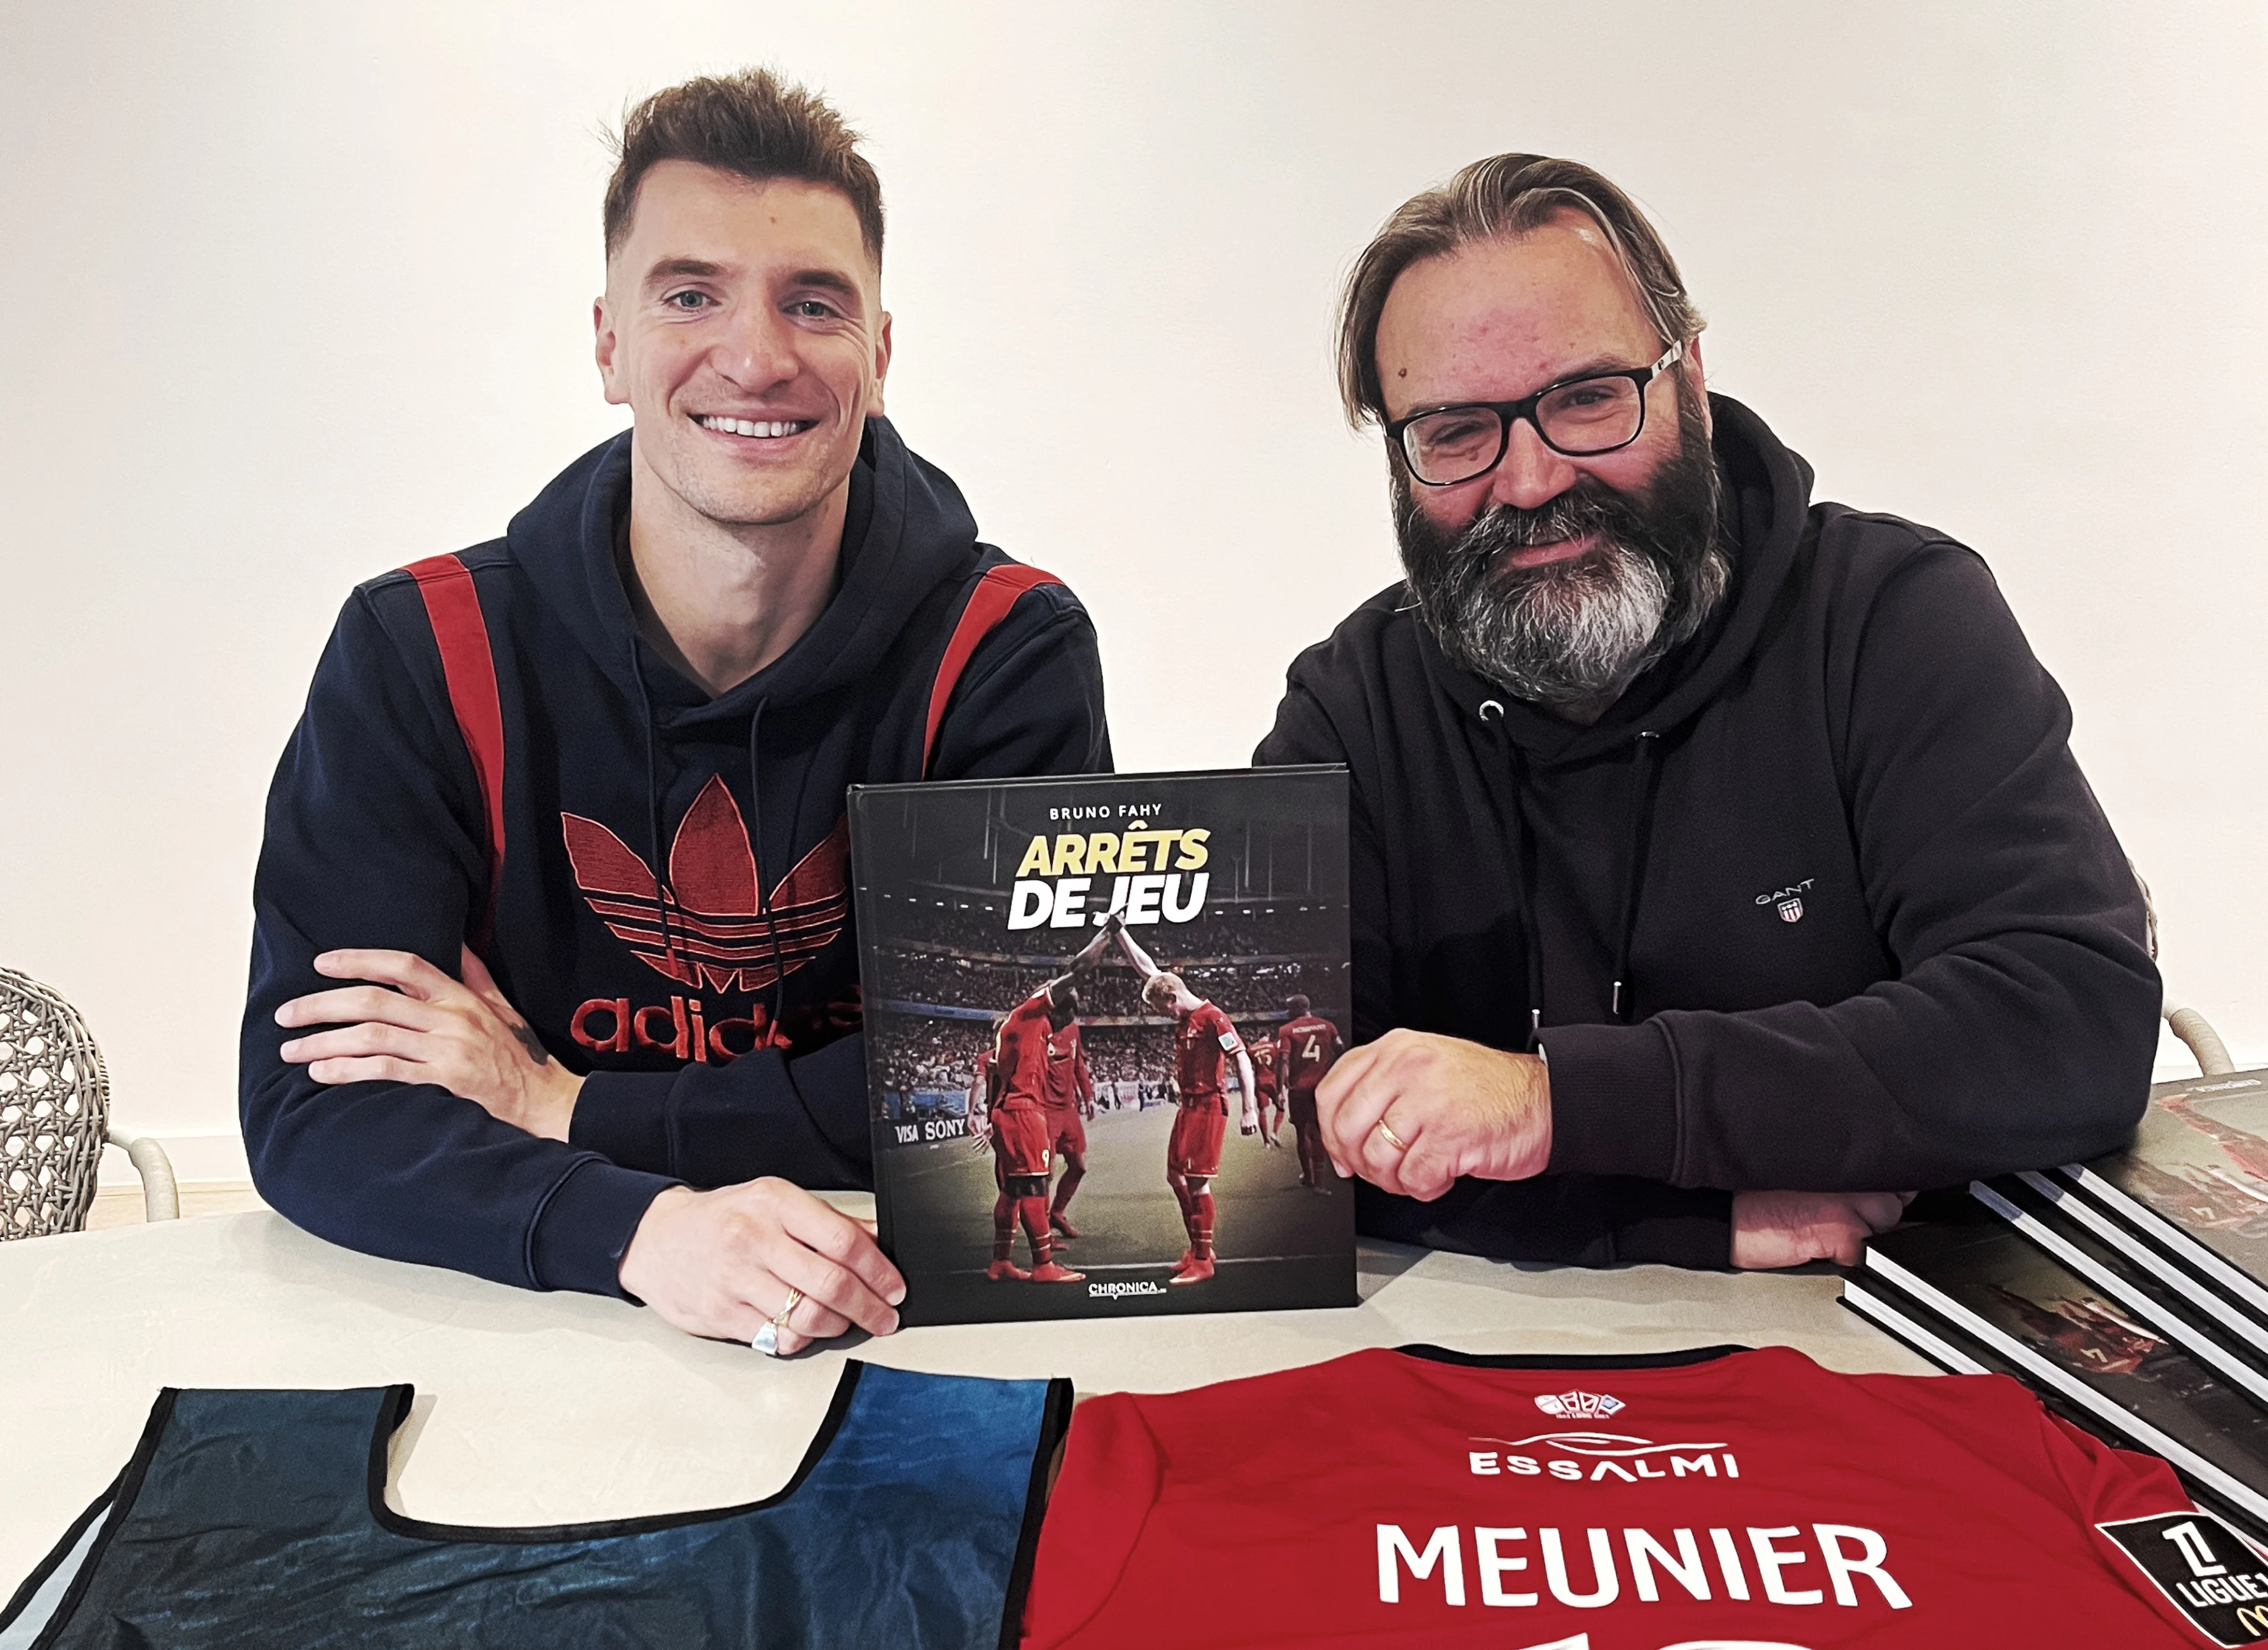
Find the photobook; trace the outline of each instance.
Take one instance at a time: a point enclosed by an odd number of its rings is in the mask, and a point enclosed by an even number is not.
[[[2251,1071],[2155,1084],[2147,1109],[2129,1147],[2087,1164],[2065,1166],[2058,1173],[2132,1228],[2181,1261],[2225,1297],[2268,1322],[2268,1071]]]
[[[2203,1305],[2222,1306],[2209,1293],[2168,1265],[2161,1274],[2137,1263],[2135,1256],[2073,1219],[2076,1199],[2056,1196],[2052,1182],[2046,1194],[2019,1175],[1970,1184],[1970,1195],[2097,1291],[2118,1311],[2183,1348],[2224,1381],[2268,1409],[2268,1338],[2238,1315],[2231,1314],[2237,1329],[2214,1320]]]
[[[2021,1347],[1991,1344],[1951,1322],[1878,1271],[1859,1269],[1845,1273],[1841,1304],[1950,1374],[2005,1374],[2028,1386],[2050,1414],[2113,1447],[2159,1454],[2177,1470],[2195,1503],[2235,1524],[2257,1543],[2268,1544],[2268,1523],[2214,1484],[2224,1477],[2196,1453],[2051,1366],[2041,1365]]]
[[[1221,772],[855,786],[850,813],[880,1242],[909,1285],[900,1316],[909,1325],[1356,1305],[1352,1188],[1332,1171],[1317,1131],[1317,1091],[1351,1037],[1346,773],[1336,766]]]
[[[2161,1455],[2259,1527],[2268,1526],[2268,1411],[2177,1340],[1971,1196],[1951,1192],[1929,1195],[1910,1209],[1908,1223],[1868,1243],[1862,1273],[1885,1280],[2013,1366],[2036,1391],[2055,1393],[2134,1442]]]

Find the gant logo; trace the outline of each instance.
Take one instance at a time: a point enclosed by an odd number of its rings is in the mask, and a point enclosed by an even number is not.
[[[1803,893],[1813,886],[1815,879],[1808,878],[1799,882],[1779,889],[1756,896],[1755,902],[1757,906],[1773,905],[1783,923],[1793,924],[1800,921],[1804,914]]]
[[[849,916],[847,817],[772,888],[762,916],[758,898],[761,874],[742,816],[722,777],[712,775],[682,819],[669,852],[667,885],[660,886],[645,861],[603,824],[563,812],[563,834],[578,887],[610,932],[656,972],[693,988],[756,993],[803,967],[842,934]]]

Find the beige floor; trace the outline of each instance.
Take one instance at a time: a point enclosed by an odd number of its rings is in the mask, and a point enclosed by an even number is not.
[[[256,1211],[267,1207],[248,1182],[191,1183],[179,1188],[180,1213],[183,1219]],[[125,1184],[99,1186],[90,1212],[85,1229],[95,1230],[144,1223],[144,1205],[140,1185],[129,1176]]]

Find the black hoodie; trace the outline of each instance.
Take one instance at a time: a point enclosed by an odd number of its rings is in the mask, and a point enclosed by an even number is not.
[[[1401,1026],[1523,1050],[1536,1015],[1550,1079],[1553,1141],[1549,1173],[1526,1183],[1462,1182],[1432,1204],[1359,1188],[1363,1226],[1379,1235],[1514,1258],[1726,1263],[1732,1190],[1907,1190],[2095,1154],[2124,1138],[2146,1104],[2160,995],[2135,880],[2067,747],[2071,715],[1976,554],[1926,527],[1809,500],[1811,470],[1744,407],[1712,398],[1735,570],[1730,592],[1705,630],[1640,677],[1594,726],[1573,726],[1448,664],[1398,586],[1369,601],[1297,662],[1259,763],[1346,762],[1352,770],[1356,1039]]]
[[[676,1181],[708,1186],[775,1174],[810,1187],[868,1184],[866,1107],[843,820],[846,785],[922,777],[930,696],[953,631],[980,578],[1009,559],[983,543],[956,487],[873,419],[853,473],[838,586],[819,620],[780,659],[714,700],[640,641],[615,559],[629,497],[629,435],[578,459],[492,541],[464,553],[494,660],[504,738],[502,874],[491,880],[484,803],[418,584],[405,571],[365,583],[343,608],[273,784],[254,891],[255,935],[240,1064],[240,1116],[255,1182],[269,1203],[310,1231],[367,1252],[456,1268],[511,1284],[616,1293],[619,1259],[652,1197]],[[455,975],[467,938],[555,1057],[586,1073],[567,1144],[535,1138],[437,1086],[371,1082],[326,1087],[282,1060],[273,1013],[285,999],[335,984],[312,970],[318,953],[346,946],[409,950]],[[1110,762],[1094,632],[1075,597],[1051,583],[1026,592],[966,662],[938,729],[929,777],[1107,771]]]

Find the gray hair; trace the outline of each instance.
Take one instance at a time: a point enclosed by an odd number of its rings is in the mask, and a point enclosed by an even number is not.
[[[1513,152],[1488,158],[1462,167],[1447,184],[1422,192],[1397,208],[1360,254],[1348,277],[1339,309],[1337,365],[1341,395],[1351,424],[1382,422],[1386,412],[1374,350],[1378,328],[1390,290],[1410,264],[1483,240],[1526,234],[1565,209],[1582,212],[1599,227],[1664,345],[1691,340],[1705,325],[1663,241],[1638,208],[1610,180],[1579,162]]]

